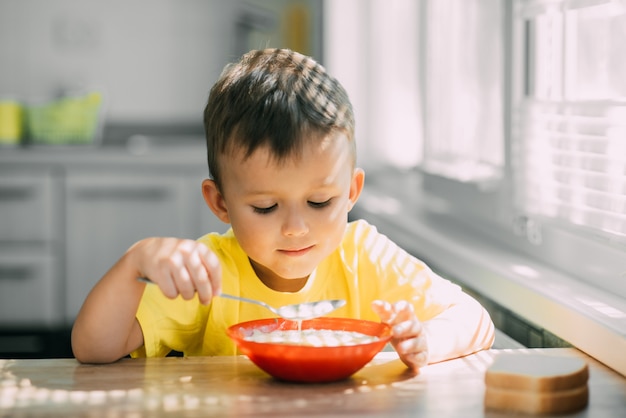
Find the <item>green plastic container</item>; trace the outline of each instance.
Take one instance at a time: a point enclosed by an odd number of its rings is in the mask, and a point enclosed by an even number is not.
[[[26,133],[31,144],[59,145],[64,144],[92,144],[98,141],[100,136],[100,123],[102,107],[102,95],[96,91],[79,97],[65,97],[43,105],[27,107],[26,116]]]

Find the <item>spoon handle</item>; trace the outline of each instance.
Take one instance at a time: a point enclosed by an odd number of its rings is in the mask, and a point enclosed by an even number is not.
[[[250,299],[244,297],[236,296],[224,293],[222,293],[218,296],[225,298],[236,300],[244,302],[253,303],[262,306],[276,314],[277,314],[277,310],[266,303],[258,300]]]
[[[221,297],[244,302],[256,304],[261,306],[267,309],[276,314],[278,314],[277,310],[271,306],[264,302],[256,300],[243,297],[236,296],[224,293],[221,293],[219,296]],[[151,284],[155,284],[153,281],[146,277],[138,277],[137,280],[144,283]]]

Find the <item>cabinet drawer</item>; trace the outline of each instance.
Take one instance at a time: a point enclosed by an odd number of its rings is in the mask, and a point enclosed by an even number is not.
[[[52,239],[54,234],[54,216],[56,209],[54,204],[53,183],[53,177],[46,173],[34,174],[30,173],[12,174],[2,171],[0,175],[0,241],[39,241]]]
[[[34,254],[12,254],[0,253],[0,326],[24,326],[58,325],[63,319],[59,301],[62,290],[56,282],[55,265],[54,257],[46,255]]]

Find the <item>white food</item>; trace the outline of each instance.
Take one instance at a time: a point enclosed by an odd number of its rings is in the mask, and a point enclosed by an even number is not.
[[[273,343],[310,346],[319,347],[328,347],[347,346],[370,343],[378,340],[378,337],[352,331],[317,329],[305,329],[301,331],[297,330],[276,330],[269,332],[265,332],[258,330],[254,330],[251,334],[244,337],[245,340],[254,342],[265,343]]]

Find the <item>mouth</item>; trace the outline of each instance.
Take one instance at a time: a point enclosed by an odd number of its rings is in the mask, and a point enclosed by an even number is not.
[[[314,246],[312,245],[310,246],[297,249],[283,249],[277,250],[281,253],[288,256],[300,256],[305,254],[309,252]]]

